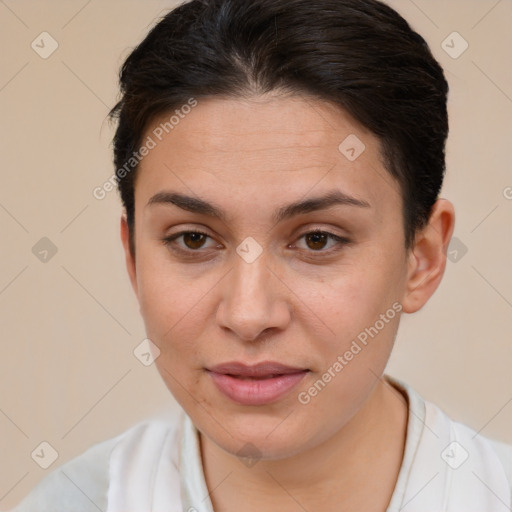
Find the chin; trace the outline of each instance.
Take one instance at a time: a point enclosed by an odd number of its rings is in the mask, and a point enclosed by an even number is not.
[[[209,438],[224,450],[234,456],[246,459],[263,460],[276,460],[285,459],[295,455],[305,449],[301,444],[305,440],[301,437],[291,437],[287,434],[286,439],[269,439],[267,434],[262,433],[259,435],[246,435],[228,439],[223,434],[222,439]]]
[[[288,419],[283,422],[284,414],[281,419],[274,417],[265,417],[248,414],[234,418],[226,414],[222,415],[223,421],[219,421],[220,411],[216,418],[222,425],[226,425],[226,430],[204,415],[197,419],[191,417],[197,428],[210,440],[225,451],[235,456],[252,459],[271,460],[284,459],[295,455],[307,449],[315,444],[313,438],[317,436],[311,432],[311,439],[308,432],[304,432],[304,425],[294,420]]]

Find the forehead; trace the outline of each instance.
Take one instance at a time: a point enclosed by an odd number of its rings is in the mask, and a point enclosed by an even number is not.
[[[163,115],[155,119],[146,131],[144,138],[151,137],[156,145],[140,163],[135,196],[147,201],[151,194],[169,188],[208,197],[222,195],[224,201],[231,201],[236,197],[260,195],[260,206],[264,206],[264,197],[274,203],[283,201],[286,196],[297,198],[335,188],[369,202],[382,215],[386,197],[395,204],[399,187],[382,165],[380,141],[341,108],[330,103],[308,96],[284,96],[267,95],[244,99],[232,98],[215,98],[199,99],[196,107],[169,122],[172,113]]]
[[[371,146],[378,142],[365,127],[359,124],[345,111],[331,103],[307,96],[287,96],[265,95],[245,99],[233,98],[212,98],[200,99],[197,106],[188,114],[171,130],[175,142],[186,149],[194,149],[203,154],[210,153],[211,157],[222,158],[224,153],[236,155],[241,153],[262,155],[273,150],[289,151],[301,155],[315,156],[315,149],[321,146],[329,152],[321,151],[324,157],[339,158],[338,145],[345,136],[355,132]],[[165,114],[154,120],[148,132],[164,126],[170,115]],[[194,151],[188,156],[193,159]]]

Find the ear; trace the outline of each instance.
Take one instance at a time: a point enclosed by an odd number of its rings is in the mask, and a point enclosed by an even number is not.
[[[137,297],[138,297],[138,291],[135,258],[135,254],[132,253],[130,241],[130,232],[125,212],[121,217],[120,226],[120,233],[125,255],[125,262],[131,283]]]
[[[430,216],[428,225],[416,235],[414,246],[409,253],[408,274],[405,292],[402,302],[403,311],[407,313],[413,313],[421,309],[438,287],[445,272],[447,251],[454,230],[455,218],[454,208],[451,202],[444,199],[438,199],[434,205]]]

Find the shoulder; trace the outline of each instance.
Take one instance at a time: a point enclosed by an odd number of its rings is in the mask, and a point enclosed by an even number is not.
[[[511,488],[512,490],[512,445],[493,439],[488,438],[484,438],[491,446],[497,455],[500,460],[502,464],[509,482]]]
[[[490,472],[492,465],[492,470],[496,471],[500,469],[500,473],[504,475],[507,481],[512,494],[512,445],[496,439],[484,436],[466,424],[449,418],[449,420],[456,434],[456,439],[460,440],[462,446],[470,450],[468,457],[480,456],[482,470]]]
[[[482,481],[486,481],[485,485],[492,485],[492,491],[495,496],[501,496],[502,501],[508,499],[507,507],[512,504],[512,445],[499,440],[483,436],[467,425],[456,421],[451,422],[461,440],[463,446],[468,448],[469,452],[469,458],[478,459],[478,465],[474,464],[470,466],[475,477]]]
[[[119,435],[96,444],[77,456],[51,472],[38,483],[25,499],[9,512],[87,512],[96,512],[107,509],[111,472],[112,461],[126,445],[132,445],[141,448],[151,439],[164,436],[177,429],[179,415],[170,416],[166,415],[145,420],[133,426]]]
[[[408,442],[406,446],[406,456],[409,466],[417,466],[418,474],[422,475],[428,462],[430,467],[442,474],[446,475],[446,486],[456,487],[456,482],[464,482],[466,493],[477,476],[488,482],[492,482],[494,492],[499,487],[501,496],[512,499],[512,445],[499,440],[484,436],[469,426],[452,418],[436,404],[424,399],[406,382],[386,375],[386,379],[406,396],[409,404]]]
[[[54,512],[65,511],[86,512],[102,510],[106,509],[108,482],[108,476],[110,453],[118,441],[118,437],[104,441],[93,446],[83,453],[54,470],[39,482],[26,498],[10,512]]]

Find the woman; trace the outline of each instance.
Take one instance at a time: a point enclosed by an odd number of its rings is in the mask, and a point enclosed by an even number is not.
[[[16,510],[199,511],[203,512],[328,510],[423,511],[500,511],[511,507],[512,447],[482,436],[450,418],[406,384],[384,374],[403,312],[412,314],[422,308],[441,283],[454,224],[454,206],[439,196],[445,170],[444,150],[448,129],[446,99],[449,85],[425,42],[394,10],[375,0],[192,0],[166,14],[127,59],[121,71],[121,99],[111,113],[119,121],[114,141],[115,176],[124,206],[121,229],[127,268],[147,331],[147,345],[166,384],[184,411],[179,418],[150,420],[100,444],[53,472]]]

